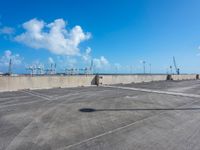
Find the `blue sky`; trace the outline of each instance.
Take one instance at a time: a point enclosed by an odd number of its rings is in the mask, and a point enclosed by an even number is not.
[[[99,1],[95,0],[35,0],[0,0],[0,72],[7,70],[7,62],[10,57],[14,60],[14,72],[25,72],[25,66],[36,65],[43,65],[48,68],[51,61],[56,62],[59,70],[62,71],[65,67],[69,68],[71,67],[80,68],[90,65],[90,60],[94,60],[97,72],[122,72],[126,73],[133,72],[143,72],[142,67],[141,60],[145,60],[147,65],[147,71],[149,70],[148,66],[151,64],[153,73],[165,73],[172,63],[172,57],[175,56],[179,67],[182,73],[189,73],[200,72],[200,58],[199,54],[200,36],[200,0],[104,0]],[[57,27],[64,23],[65,25],[60,32],[64,37],[60,39],[56,35],[50,34],[51,29],[55,26]],[[32,37],[33,29],[34,31],[34,36],[36,32],[32,25],[42,23],[40,35],[42,40],[36,36]],[[76,31],[72,37],[72,31]]]

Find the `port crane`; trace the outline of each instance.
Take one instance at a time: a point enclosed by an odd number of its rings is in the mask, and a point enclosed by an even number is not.
[[[180,70],[177,66],[175,57],[173,55],[173,62],[176,73],[177,74],[179,75],[180,74]]]
[[[32,73],[29,73],[32,75],[36,73],[36,67],[34,66],[33,66],[26,67],[26,70],[28,70]]]

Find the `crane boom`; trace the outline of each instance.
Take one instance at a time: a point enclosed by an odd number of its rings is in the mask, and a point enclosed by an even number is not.
[[[180,74],[179,69],[177,66],[176,61],[174,55],[173,57],[173,61],[176,73],[179,74]]]

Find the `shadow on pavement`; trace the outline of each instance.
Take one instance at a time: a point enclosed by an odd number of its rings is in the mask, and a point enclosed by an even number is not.
[[[167,110],[171,111],[175,110],[173,111],[180,110],[200,110],[200,108],[142,108],[128,109],[101,109],[87,108],[82,108],[78,110],[81,112],[88,113],[92,112],[105,111],[150,111],[155,110],[153,111],[159,110],[157,111],[163,110]]]

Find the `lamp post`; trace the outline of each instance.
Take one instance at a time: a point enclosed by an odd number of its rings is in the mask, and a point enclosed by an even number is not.
[[[151,64],[151,62],[149,65],[149,69],[150,69],[149,71],[151,75]]]
[[[145,75],[145,67],[146,61],[142,61],[143,65],[143,70]]]
[[[172,75],[172,66],[170,66],[170,72]]]

